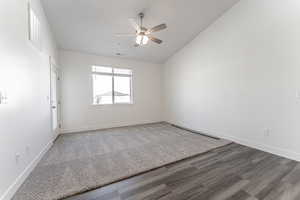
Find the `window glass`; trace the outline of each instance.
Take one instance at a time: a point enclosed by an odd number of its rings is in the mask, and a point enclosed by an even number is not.
[[[113,103],[112,90],[112,76],[110,75],[103,75],[93,74],[93,104],[111,104]]]
[[[132,103],[132,71],[128,69],[115,68],[109,67],[96,66],[92,66],[92,70],[93,92],[93,104],[97,105],[100,104],[113,104]]]
[[[130,103],[131,101],[131,77],[115,76],[114,79],[114,91],[115,99],[114,97],[115,103]]]
[[[41,30],[40,21],[38,17],[34,11],[29,4],[28,8],[29,20],[28,19],[29,25],[28,24],[29,32],[29,39],[32,43],[37,49],[41,50]]]

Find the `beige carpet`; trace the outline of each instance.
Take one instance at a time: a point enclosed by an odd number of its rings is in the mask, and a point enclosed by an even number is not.
[[[14,197],[13,200],[54,200],[63,198],[99,187],[134,175],[143,172],[189,157],[193,156],[230,143],[229,141],[221,140],[217,140],[196,134],[177,128],[165,123],[154,124],[111,129],[99,131],[76,134],[67,134],[59,137],[53,146],[41,161],[24,183]]]

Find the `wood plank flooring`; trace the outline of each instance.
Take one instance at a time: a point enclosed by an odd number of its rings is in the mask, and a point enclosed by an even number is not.
[[[256,200],[300,200],[300,163],[257,150],[236,144],[231,144],[224,147],[219,148],[192,158],[157,169],[135,177],[94,190],[77,196],[71,197],[65,200],[158,200]]]

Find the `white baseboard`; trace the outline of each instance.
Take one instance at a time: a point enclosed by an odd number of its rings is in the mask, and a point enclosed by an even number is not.
[[[50,141],[44,148],[30,163],[25,169],[17,178],[14,182],[6,191],[0,198],[0,200],[10,200],[22,184],[33,170],[44,155],[51,147],[53,143],[53,141]]]
[[[224,139],[243,145],[260,150],[266,152],[283,157],[300,162],[300,153],[295,152],[287,149],[280,148],[273,146],[260,143],[255,142],[257,141],[252,141],[248,139],[243,139],[232,136],[228,134],[219,134],[213,133],[208,130],[204,130],[202,129],[200,130],[194,130],[197,131],[202,132],[207,134],[210,135]],[[167,121],[167,123],[178,125],[177,123]]]
[[[60,134],[75,133],[86,132],[90,131],[94,131],[106,129],[113,128],[118,128],[122,127],[131,126],[143,125],[155,123],[160,123],[163,121],[141,121],[143,122],[133,123],[120,123],[116,124],[102,125],[95,125],[83,127],[73,128],[68,129],[64,129],[64,128],[60,130]]]
[[[221,138],[229,140],[239,144],[254,148],[262,151],[266,152],[283,157],[300,162],[300,153],[294,152],[289,150],[276,147],[264,144],[258,143],[257,142],[245,139],[241,139],[230,135],[222,135]]]

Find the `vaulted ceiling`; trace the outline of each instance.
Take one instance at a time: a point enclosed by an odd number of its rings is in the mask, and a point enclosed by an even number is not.
[[[235,4],[240,0],[41,0],[59,48],[69,50],[107,56],[116,56],[117,53],[121,53],[121,57],[158,63],[162,63],[191,40]],[[167,24],[168,28],[163,31],[153,34],[165,42],[159,45],[151,42],[147,45],[142,47],[134,47],[135,37],[116,37],[114,33],[132,33],[135,31],[129,23],[128,18],[137,17],[137,14],[141,11],[145,13],[144,24],[147,28],[163,23]]]

